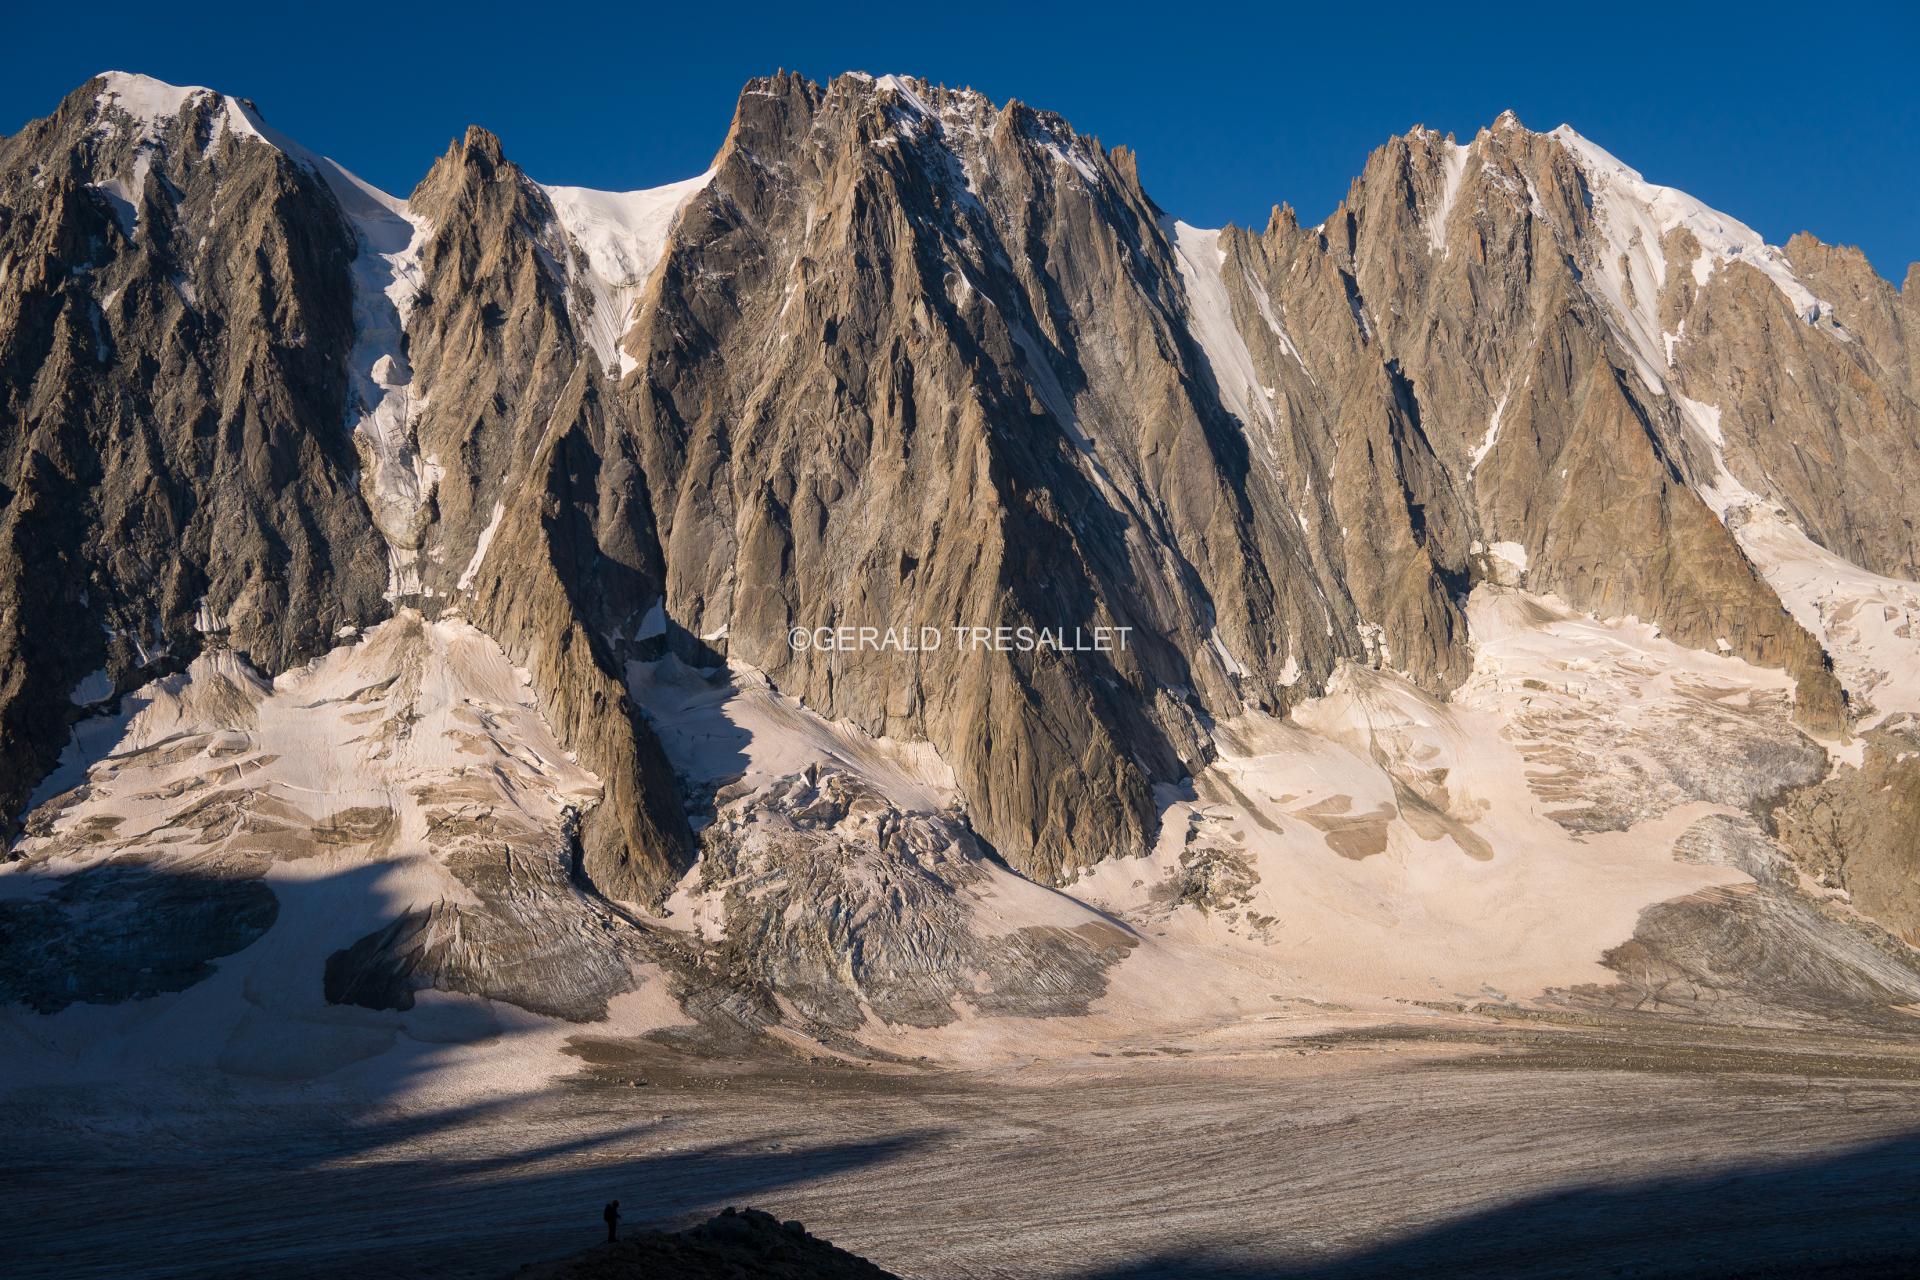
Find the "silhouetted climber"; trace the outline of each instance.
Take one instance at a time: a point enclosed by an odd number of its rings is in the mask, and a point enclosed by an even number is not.
[[[618,1199],[608,1202],[603,1211],[603,1218],[606,1224],[608,1234],[607,1239],[609,1243],[615,1242],[617,1225],[620,1218]]]

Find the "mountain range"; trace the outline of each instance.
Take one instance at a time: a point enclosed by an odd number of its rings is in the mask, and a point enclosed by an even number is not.
[[[620,194],[536,183],[476,126],[402,200],[298,146],[247,100],[108,72],[0,144],[0,823],[0,1001],[33,1071],[108,1070],[126,1054],[274,1080],[363,1070],[407,1044],[564,1045],[634,1035],[724,1047],[767,1036],[857,1056],[978,1056],[1291,1008],[1546,1005],[1748,1023],[1905,1027],[1920,996],[1920,640],[1913,632],[1920,480],[1920,264],[1895,289],[1856,251],[1800,234],[1781,247],[1562,127],[1539,133],[1507,113],[1465,140],[1419,128],[1383,143],[1319,226],[1279,206],[1263,228],[1196,229],[1154,203],[1134,157],[1041,110],[899,76],[751,81],[708,171],[672,186]],[[1003,644],[1024,630],[1119,643]],[[861,628],[946,641],[867,645]]]

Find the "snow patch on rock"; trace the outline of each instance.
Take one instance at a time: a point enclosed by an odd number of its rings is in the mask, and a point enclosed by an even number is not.
[[[501,1002],[577,998],[583,973],[599,974],[588,998],[621,1019],[620,992],[651,982],[630,973],[594,903],[570,886],[571,814],[599,802],[600,783],[561,747],[540,712],[528,678],[489,637],[459,620],[426,621],[406,609],[361,637],[270,681],[227,648],[208,648],[186,669],[123,695],[118,713],[85,721],[52,788],[85,785],[32,814],[15,860],[0,868],[0,899],[29,896],[95,876],[159,876],[175,886],[169,901],[188,902],[202,885],[265,885],[279,905],[264,935],[183,988],[114,1002],[77,1003],[49,1016],[0,1009],[16,1079],[117,1079],[128,1059],[233,1078],[340,1081],[406,1069],[427,1046],[461,1043],[461,1057],[444,1068],[531,1087],[575,1065],[558,1051],[580,1026]],[[409,918],[448,922],[455,961],[401,1009],[329,999],[322,980],[343,950]],[[678,1020],[649,996],[650,1025]]]
[[[1861,729],[1869,729],[1898,712],[1920,713],[1920,584],[1882,576],[1854,564],[1814,542],[1782,509],[1756,500],[1729,510],[1727,524],[1744,551],[1796,620],[1816,637],[1833,659],[1835,674],[1848,694]],[[1850,751],[1856,757],[1862,747],[1857,739]]]
[[[469,589],[484,561],[493,539],[496,534],[505,510],[503,502],[495,501],[489,522],[478,537],[473,554],[457,582],[457,588],[463,591]]]
[[[105,701],[114,694],[114,683],[109,673],[104,668],[88,674],[79,681],[70,693],[70,702],[76,706],[88,706]]]
[[[1704,285],[1717,267],[1740,260],[1762,271],[1784,295],[1797,315],[1811,325],[1829,320],[1828,331],[1844,339],[1845,333],[1831,324],[1832,305],[1814,296],[1796,277],[1783,251],[1766,243],[1754,229],[1676,189],[1647,182],[1641,174],[1564,124],[1550,134],[1566,148],[1580,167],[1592,195],[1594,218],[1605,240],[1593,275],[1645,384],[1657,393],[1666,391],[1663,371],[1670,364],[1670,349],[1659,320],[1659,299],[1670,273],[1663,243],[1668,233],[1684,226],[1700,246],[1700,255],[1688,266],[1696,284]]]
[[[1448,140],[1442,144],[1443,150],[1442,188],[1439,200],[1428,216],[1427,227],[1431,246],[1436,252],[1447,252],[1446,233],[1446,222],[1460,190],[1469,160],[1470,146]]]
[[[203,98],[218,100],[220,128],[244,136],[258,137],[257,117],[237,100],[202,86],[176,86],[147,76],[108,70],[97,77],[103,84],[96,98],[96,109],[101,118],[101,128],[110,129],[116,116],[130,121],[142,141],[155,142],[165,125],[177,119],[191,101]]]
[[[543,186],[560,224],[585,260],[584,282],[592,300],[583,321],[586,336],[609,375],[625,376],[636,363],[620,346],[633,323],[638,302],[650,276],[661,259],[677,214],[711,181],[715,171],[711,168],[696,177],[654,188],[625,192],[609,192],[569,186]]]
[[[1222,401],[1248,429],[1257,424],[1272,427],[1274,419],[1252,357],[1233,318],[1230,297],[1221,274],[1226,254],[1218,242],[1222,231],[1196,228],[1175,220],[1166,228],[1188,298],[1190,328],[1208,363]]]

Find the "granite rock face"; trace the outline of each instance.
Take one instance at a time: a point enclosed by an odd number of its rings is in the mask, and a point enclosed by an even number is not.
[[[1904,714],[1866,734],[1860,765],[1842,765],[1823,783],[1798,790],[1775,813],[1780,840],[1821,884],[1844,892],[1852,906],[1913,945],[1920,945],[1920,722]]]
[[[1748,329],[1777,319],[1783,291],[1742,261],[1712,270],[1704,294],[1693,286],[1703,259],[1681,253],[1691,236],[1683,221],[1656,247],[1665,198],[1572,132],[1531,133],[1508,115],[1464,145],[1420,129],[1377,150],[1341,206],[1318,228],[1306,230],[1283,208],[1260,236],[1230,230],[1222,273],[1234,286],[1236,324],[1287,422],[1352,420],[1358,405],[1388,403],[1414,441],[1395,453],[1418,461],[1407,486],[1437,578],[1467,581],[1486,573],[1475,547],[1507,547],[1524,585],[1603,616],[1638,615],[1695,648],[1718,645],[1798,678],[1800,722],[1828,734],[1844,725],[1843,696],[1817,643],[1787,613],[1719,518],[1711,407],[1686,399],[1685,386],[1705,396],[1708,358],[1694,374],[1693,345],[1711,346],[1685,308],[1750,274],[1766,285],[1727,326]],[[1350,489],[1382,449],[1349,429],[1330,432],[1340,483]],[[1403,653],[1446,652],[1466,637],[1403,617],[1386,635]],[[1392,485],[1371,479],[1340,516],[1384,509]],[[1844,345],[1834,329],[1798,321],[1782,334],[1797,343]],[[1394,547],[1392,534],[1376,527],[1366,546]]]
[[[25,798],[58,756],[77,699],[100,701],[190,659],[210,630],[275,671],[327,649],[337,629],[380,615],[381,545],[355,487],[356,456],[345,435],[347,354],[353,342],[352,235],[322,181],[258,135],[248,106],[220,95],[97,80],[76,90],[53,115],[0,142],[0,823],[15,831]]]
[[[1743,476],[1749,455],[1718,422],[1727,362],[1792,361],[1804,350],[1896,391],[1897,355],[1868,356],[1823,303],[1792,310],[1807,289],[1777,249],[1757,268],[1741,228],[1703,247],[1667,197],[1570,132],[1532,133],[1507,116],[1464,147],[1420,130],[1376,152],[1340,209],[1312,231],[1281,210],[1263,233],[1198,231],[1164,217],[1140,188],[1132,163],[1044,114],[904,80],[845,77],[822,89],[790,75],[751,85],[711,178],[682,213],[629,336],[623,396],[636,400],[666,559],[668,614],[821,709],[878,733],[932,740],[960,774],[979,831],[1024,872],[1056,880],[1102,855],[1140,846],[1153,785],[1176,781],[1208,757],[1207,725],[1247,706],[1282,709],[1320,690],[1337,661],[1372,663],[1444,692],[1472,663],[1460,597],[1478,579],[1513,580],[1604,616],[1638,615],[1690,646],[1722,649],[1795,675],[1797,721],[1825,735],[1844,732],[1846,701],[1819,642],[1790,615],[1722,518],[1737,501],[1811,500]],[[852,622],[893,626],[1126,624],[1136,642],[1120,656],[794,653],[787,632]],[[1865,283],[1858,310],[1892,333],[1894,305]],[[1841,507],[1845,473],[1805,467]],[[1808,524],[1814,538],[1859,540],[1836,525]],[[1886,444],[1911,462],[1912,436]]]
[[[1203,756],[1209,710],[1236,705],[1244,658],[1278,673],[1288,659],[1287,634],[1310,637],[1321,670],[1336,654],[1298,531],[1213,396],[1181,318],[1181,287],[1170,248],[1128,156],[1075,135],[1057,117],[919,85],[843,77],[825,89],[788,75],[750,85],[711,180],[682,213],[628,345],[638,365],[620,391],[636,402],[667,560],[667,612],[694,635],[725,635],[727,656],[761,669],[823,714],[880,734],[931,740],[960,775],[977,829],[1018,868],[1046,879],[1143,844],[1154,826],[1153,784],[1181,777]],[[840,626],[1132,628],[1124,651],[965,652],[956,643],[904,663],[896,653],[793,651],[790,629]],[[1358,651],[1352,617],[1339,621]]]
[[[1920,309],[1911,272],[1904,292],[1876,273],[1857,249],[1826,245],[1804,231],[1787,242],[1784,257],[1815,299],[1813,324],[1795,310],[1789,298],[1751,265],[1716,274],[1685,316],[1686,336],[1676,355],[1686,372],[1686,394],[1718,404],[1730,469],[1743,485],[1781,506],[1824,547],[1876,573],[1911,578],[1917,558],[1914,528],[1920,517],[1920,472],[1912,442],[1920,436]]]
[[[544,192],[502,156],[497,138],[476,127],[450,149],[413,194],[409,207],[431,227],[418,254],[420,289],[405,329],[417,408],[410,423],[414,450],[430,461],[431,498],[421,504],[418,586],[428,609],[452,600],[531,672],[547,720],[606,788],[604,799],[586,815],[580,835],[588,878],[612,897],[641,899],[657,893],[690,859],[690,845],[668,763],[623,688],[611,637],[660,595],[661,556],[633,433],[590,346],[577,332],[567,302],[569,249]]]

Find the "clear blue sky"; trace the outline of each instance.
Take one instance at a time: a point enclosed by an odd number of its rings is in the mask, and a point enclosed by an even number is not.
[[[98,69],[126,69],[253,98],[274,125],[391,191],[405,192],[468,122],[493,128],[511,156],[541,181],[626,189],[696,174],[723,137],[740,84],[784,65],[821,80],[843,69],[911,73],[1060,111],[1081,130],[1136,149],[1149,193],[1167,210],[1195,224],[1262,223],[1271,205],[1289,200],[1310,223],[1331,210],[1373,146],[1418,122],[1467,135],[1509,106],[1532,128],[1569,123],[1656,181],[1680,186],[1781,242],[1798,228],[1864,248],[1880,271],[1898,281],[1920,252],[1920,14],[1913,5],[1608,3],[1392,4],[1321,0],[1309,5],[992,3],[986,0],[878,5],[588,3],[420,6],[336,0],[318,5],[42,3],[16,5],[0,55],[0,131],[12,132]]]

